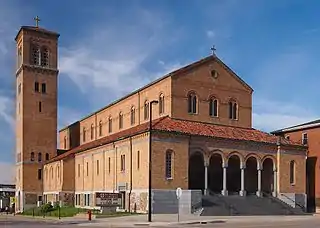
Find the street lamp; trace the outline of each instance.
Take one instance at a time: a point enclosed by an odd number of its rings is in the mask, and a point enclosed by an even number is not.
[[[152,177],[151,179],[152,169],[152,161],[151,157],[152,153],[152,106],[153,104],[157,104],[160,103],[156,100],[154,100],[149,103],[149,180],[148,197],[148,222],[151,222],[152,220],[152,210],[151,212],[152,204],[151,192],[152,190],[151,185]]]

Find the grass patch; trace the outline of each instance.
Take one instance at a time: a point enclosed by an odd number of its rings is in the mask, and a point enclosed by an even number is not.
[[[96,218],[101,218],[116,217],[128,216],[137,215],[143,215],[139,213],[123,212],[110,212],[112,213],[102,214],[98,214],[97,213]]]
[[[58,207],[54,207],[45,212],[42,207],[36,207],[24,211],[21,215],[31,216],[44,217],[59,217],[59,209]],[[60,217],[72,217],[78,214],[79,213],[87,213],[89,209],[78,208],[72,207],[60,207]],[[139,213],[121,212],[112,212],[104,214],[101,214],[99,210],[90,210],[92,211],[92,215],[95,215],[97,219],[98,218],[118,217],[125,216],[136,215],[140,215]]]
[[[40,207],[35,207],[37,208],[32,208],[24,211],[21,215],[36,216],[55,217],[59,217],[59,212],[60,214],[60,217],[72,217],[79,213],[87,213],[88,209],[77,208],[73,207],[60,207],[60,212],[58,207],[53,208],[47,211],[42,211],[44,210]],[[97,210],[92,210],[92,214],[97,214],[100,212]]]

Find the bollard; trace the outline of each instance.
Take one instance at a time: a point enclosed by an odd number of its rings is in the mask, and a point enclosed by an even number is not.
[[[58,219],[61,219],[60,214],[60,206],[58,206]]]
[[[34,207],[32,211],[32,215],[34,218]]]
[[[88,212],[88,220],[91,221],[92,217],[91,219],[92,214],[91,210],[88,210],[87,214]]]

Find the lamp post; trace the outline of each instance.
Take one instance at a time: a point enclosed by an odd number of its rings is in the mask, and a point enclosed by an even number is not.
[[[152,106],[153,104],[157,104],[160,103],[156,100],[154,100],[149,103],[149,177],[148,196],[148,222],[151,222],[152,220],[152,210],[151,212],[152,204],[152,200],[151,196],[152,192],[152,186],[151,181],[152,183],[152,176],[151,178],[152,172],[152,157],[151,159],[152,153]]]

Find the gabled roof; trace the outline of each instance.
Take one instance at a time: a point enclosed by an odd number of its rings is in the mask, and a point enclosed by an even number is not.
[[[320,119],[319,119],[317,120],[316,120],[301,124],[285,128],[277,130],[271,132],[271,134],[278,134],[288,132],[298,131],[307,129],[320,127]]]
[[[156,131],[173,133],[185,135],[200,136],[244,141],[260,143],[277,144],[278,142],[278,137],[252,128],[244,128],[199,122],[175,119],[166,116],[153,121],[152,128]],[[102,138],[79,146],[66,152],[51,159],[48,163],[74,156],[74,154],[98,147],[110,143],[127,138],[128,137],[140,134],[148,131],[149,127],[148,122],[122,131]],[[281,139],[281,143],[285,145],[298,146],[304,147],[300,144],[286,139]]]
[[[76,122],[79,122],[96,114],[102,111],[103,110],[108,108],[137,93],[161,81],[169,77],[178,75],[184,72],[192,69],[206,63],[210,61],[215,60],[224,68],[238,80],[242,84],[253,93],[253,89],[243,80],[233,71],[216,56],[215,55],[211,55],[197,61],[187,65],[183,67],[173,71],[163,76],[136,90],[117,100],[111,103],[95,112],[90,114],[78,121]],[[59,132],[64,130],[70,126],[75,123],[73,123],[59,130]]]

